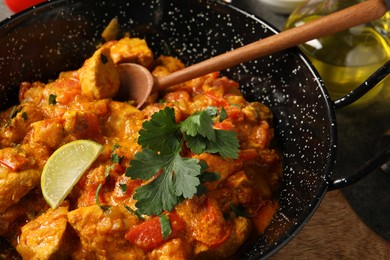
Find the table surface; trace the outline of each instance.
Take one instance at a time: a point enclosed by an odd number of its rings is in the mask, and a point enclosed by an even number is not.
[[[387,259],[390,255],[390,177],[377,170],[359,182],[343,189],[327,193],[319,208],[309,222],[298,235],[271,259]],[[381,135],[390,129],[390,111],[389,107],[390,93],[390,88],[388,83],[373,104],[363,109],[344,109],[336,111],[338,130],[338,150],[337,161],[333,174],[335,179],[352,173],[362,163],[370,158],[377,152]],[[256,0],[233,0],[233,4],[258,16],[281,30],[287,17],[276,14],[267,9]],[[1,0],[0,5],[0,21],[12,14]]]

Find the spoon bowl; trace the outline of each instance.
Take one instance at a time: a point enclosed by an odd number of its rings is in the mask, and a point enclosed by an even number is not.
[[[119,74],[120,78],[121,86],[117,95],[117,96],[120,101],[131,100],[137,104],[137,108],[141,107],[146,101],[148,97],[151,93],[153,89],[154,85],[155,77],[153,77],[149,70],[142,66],[135,63],[123,63],[118,65]]]

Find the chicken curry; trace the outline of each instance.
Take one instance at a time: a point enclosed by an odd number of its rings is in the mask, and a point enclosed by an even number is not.
[[[131,101],[118,101],[120,82],[116,64],[127,62],[138,63],[151,71],[156,78],[184,68],[181,60],[168,56],[155,57],[144,39],[126,37],[119,40],[105,42],[78,70],[59,73],[58,79],[48,82],[22,82],[19,91],[19,104],[0,113],[0,236],[9,241],[23,259],[209,259],[226,258],[234,254],[252,234],[264,231],[278,207],[277,196],[282,172],[280,155],[275,147],[271,110],[260,102],[247,102],[238,89],[238,83],[215,72],[172,87],[162,93],[153,93],[141,109],[137,109]],[[60,147],[75,140],[91,140],[104,146],[104,150],[83,175],[60,206],[51,209],[43,198],[40,186],[41,173],[48,158]],[[217,137],[210,151],[199,148],[205,136],[192,136],[176,130],[203,120],[210,121],[212,128],[204,132],[216,131]],[[157,186],[156,182],[166,169],[158,165],[165,149],[171,151],[173,146],[178,149],[174,156],[179,162],[169,178],[176,178],[176,185],[171,185],[165,179]],[[151,163],[156,167],[150,179],[137,178]],[[164,142],[166,132],[173,127],[175,144]],[[192,176],[184,176],[180,169],[193,167],[200,171]],[[160,128],[165,115],[171,127]],[[161,147],[155,152],[151,151],[153,145]],[[200,134],[205,129],[196,129]]]

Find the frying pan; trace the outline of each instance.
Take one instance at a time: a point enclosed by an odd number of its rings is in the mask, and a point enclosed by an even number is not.
[[[131,36],[145,38],[156,56],[161,54],[176,56],[188,65],[277,33],[271,25],[252,15],[225,3],[208,0],[133,0],[129,1],[115,0],[106,1],[84,0],[60,0],[48,2],[27,10],[1,22],[0,27],[0,110],[16,104],[19,84],[23,81],[45,81],[56,78],[60,71],[77,69],[91,55],[102,40],[100,34],[113,17],[117,17],[121,26],[121,33],[129,32]],[[242,64],[222,72],[226,76],[239,82],[241,90],[249,101],[259,101],[269,106],[274,114],[274,125],[278,143],[283,155],[283,178],[280,193],[280,208],[267,230],[255,242],[244,245],[237,255],[238,259],[256,259],[269,257],[282,247],[301,229],[314,213],[327,191],[345,186],[358,180],[390,158],[390,147],[361,167],[355,175],[335,180],[331,177],[336,154],[337,146],[335,109],[346,105],[359,97],[389,73],[389,63],[385,64],[368,82],[345,98],[335,101],[331,100],[316,70],[296,47],[270,56]]]

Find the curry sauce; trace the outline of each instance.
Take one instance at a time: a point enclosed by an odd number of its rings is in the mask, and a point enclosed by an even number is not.
[[[151,70],[154,76],[160,77],[184,68],[183,62],[173,57],[161,56],[156,59],[144,40],[126,37],[120,40],[106,42],[77,70],[60,73],[57,79],[47,83],[37,82],[22,82],[19,92],[19,104],[0,113],[0,236],[8,240],[24,259],[206,259],[226,258],[234,254],[255,230],[260,233],[264,231],[278,207],[277,197],[282,172],[280,155],[274,145],[274,131],[272,127],[272,114],[269,108],[259,102],[247,102],[238,89],[238,83],[215,72],[172,87],[162,93],[152,93],[147,102],[141,109],[137,109],[131,101],[121,102],[116,99],[120,86],[117,64],[125,62],[135,62]],[[196,154],[186,150],[182,156],[199,159],[207,164],[207,172],[218,173],[219,178],[204,183],[206,190],[189,199],[184,199],[171,211],[162,214],[169,217],[171,232],[167,238],[162,236],[160,216],[137,215],[136,200],[133,196],[138,188],[148,182],[128,177],[124,174],[134,156],[143,149],[137,141],[144,122],[166,107],[174,108],[175,122],[181,122],[193,114],[211,107],[226,111],[226,119],[214,121],[213,128],[236,132],[239,143],[238,159],[224,158],[218,154],[206,153]],[[43,199],[40,188],[40,175],[47,160],[54,151],[66,143],[80,139],[92,140],[103,145],[104,151],[83,176],[63,203],[57,209],[51,209]],[[114,150],[119,159],[113,167],[111,158]],[[105,206],[98,205],[97,200]]]

